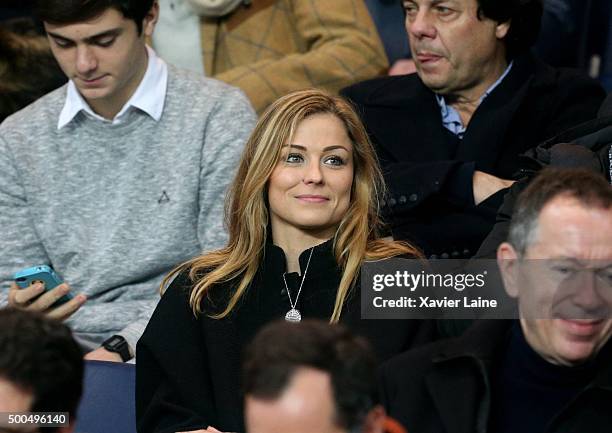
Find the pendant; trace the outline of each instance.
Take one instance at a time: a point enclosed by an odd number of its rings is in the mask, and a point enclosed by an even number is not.
[[[287,312],[285,316],[285,320],[289,322],[300,322],[301,320],[301,316],[300,312],[297,309],[293,308]]]

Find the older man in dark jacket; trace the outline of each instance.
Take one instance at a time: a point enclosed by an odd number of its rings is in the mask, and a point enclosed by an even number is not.
[[[612,421],[612,279],[612,190],[602,176],[583,169],[547,169],[520,196],[510,230],[509,240],[498,249],[498,259],[507,293],[518,298],[520,321],[493,320],[478,322],[462,336],[448,341],[440,341],[392,359],[382,367],[382,399],[390,415],[399,420],[412,433],[517,433],[542,433],[546,432],[597,433],[611,432]]]
[[[417,74],[369,80],[343,90],[343,94],[355,102],[377,150],[390,191],[385,208],[395,238],[412,240],[429,256],[447,258],[471,257],[492,227],[505,189],[512,184],[518,166],[518,155],[566,129],[594,117],[605,94],[596,82],[574,71],[554,69],[528,53],[538,34],[542,9],[540,0],[455,0],[447,2],[432,2],[428,0],[409,0],[404,2],[406,25]]]

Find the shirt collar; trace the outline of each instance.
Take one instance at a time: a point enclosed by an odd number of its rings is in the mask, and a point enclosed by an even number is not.
[[[66,100],[59,117],[58,125],[58,129],[62,128],[73,120],[80,111],[84,111],[89,116],[106,123],[114,124],[118,124],[125,120],[127,114],[132,108],[136,108],[145,112],[156,121],[160,121],[164,106],[167,87],[168,72],[167,66],[163,60],[157,56],[153,49],[147,46],[148,62],[144,76],[136,90],[122,108],[112,120],[105,119],[101,116],[95,113],[79,92],[71,79],[69,82],[67,88]]]
[[[514,61],[511,61],[510,63],[501,76],[485,91],[483,95],[480,99],[479,103],[483,103],[482,102],[505,78],[509,73],[513,65]]]
[[[463,138],[466,128],[461,120],[460,116],[456,109],[446,103],[444,96],[435,93],[436,100],[440,108],[443,126],[459,138]],[[501,83],[511,70],[514,62],[512,60],[503,73],[484,93],[479,100],[480,105],[484,99]]]

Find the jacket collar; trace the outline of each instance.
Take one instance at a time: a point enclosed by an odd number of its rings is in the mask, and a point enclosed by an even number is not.
[[[313,252],[308,269],[308,276],[311,277],[318,275],[324,272],[328,273],[330,269],[338,268],[334,255],[333,250],[334,239],[332,238],[313,247]],[[265,246],[263,262],[263,268],[267,271],[286,272],[286,258],[283,249],[273,243],[269,237]],[[308,263],[311,249],[309,248],[300,253],[299,260],[302,275]]]
[[[467,433],[475,431],[486,431],[490,402],[490,394],[489,371],[496,352],[504,342],[512,321],[498,320],[482,320],[470,328],[460,337],[451,340],[444,346],[442,350],[433,356],[434,369],[427,375],[426,382],[435,404],[449,433]],[[460,364],[470,369],[477,369],[477,374],[458,374],[457,368]],[[458,394],[453,398],[449,398],[448,393],[452,391],[460,391],[465,398]],[[478,401],[474,401],[473,396],[479,396]]]
[[[467,433],[476,431],[486,431],[491,398],[490,374],[494,359],[505,346],[508,332],[513,322],[509,320],[482,320],[470,328],[460,337],[448,341],[441,350],[433,356],[434,369],[427,375],[426,380],[429,391],[449,433]],[[612,392],[612,340],[610,340],[598,355],[596,363],[597,373],[594,380],[584,392],[589,392],[594,388]],[[466,364],[478,370],[478,374],[461,374],[462,370],[457,370],[457,366]],[[448,396],[453,390],[462,392],[453,399]],[[475,402],[473,396],[480,396]],[[461,395],[469,397],[461,399]]]
[[[513,321],[509,320],[481,320],[468,329],[462,336],[449,340],[448,344],[439,352],[433,358],[433,362],[438,363],[464,357],[469,357],[487,361],[492,359],[503,344],[508,331],[512,325]]]
[[[457,152],[456,159],[467,161],[479,161],[476,169],[486,171],[494,169],[497,160],[502,152],[506,137],[511,124],[525,99],[534,78],[535,65],[533,56],[529,54],[517,58],[512,69],[506,77],[488,96],[478,107],[474,113],[466,130],[463,140],[463,144]]]

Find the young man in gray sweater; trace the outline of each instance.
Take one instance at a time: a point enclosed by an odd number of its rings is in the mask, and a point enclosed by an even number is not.
[[[50,316],[67,320],[91,359],[124,361],[131,358],[137,342],[159,297],[158,287],[164,275],[177,264],[210,249],[222,247],[226,240],[223,218],[224,195],[256,117],[246,97],[236,88],[168,66],[144,43],[151,35],[158,17],[157,0],[45,0],[39,2],[38,11],[47,32],[53,53],[70,82],[8,118],[0,127],[0,303],[46,312]],[[50,264],[65,282],[47,293],[40,283],[19,290],[12,281],[14,273],[26,267]],[[54,302],[69,291],[76,296],[59,306]]]

